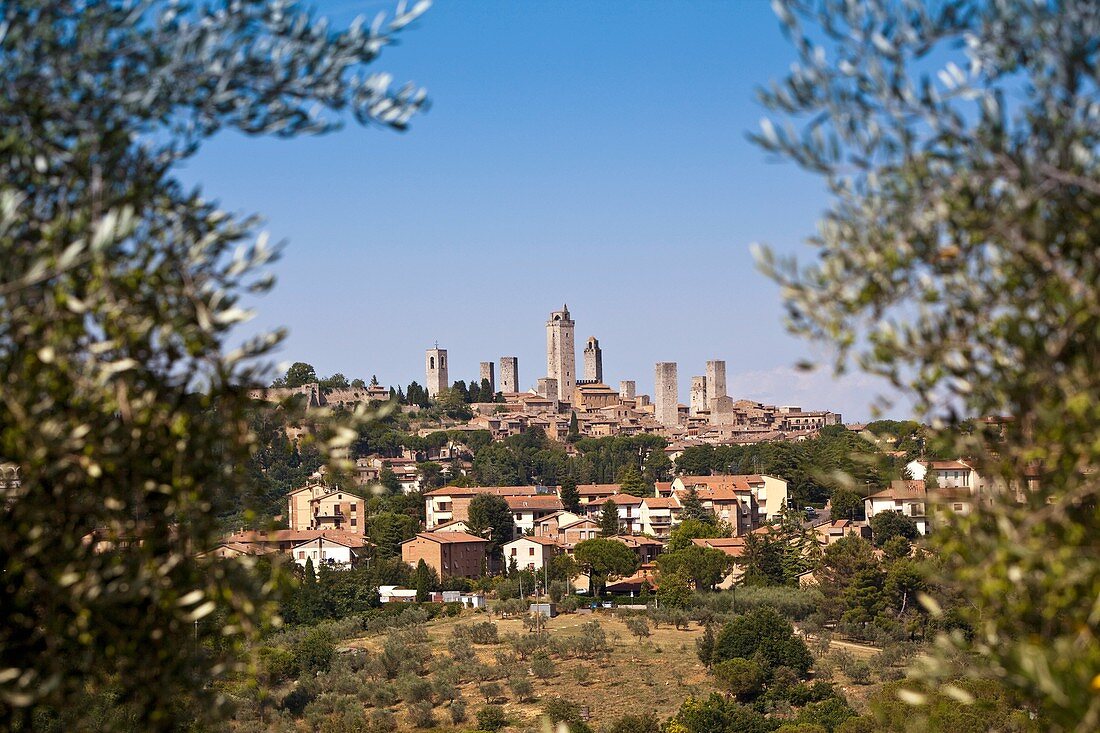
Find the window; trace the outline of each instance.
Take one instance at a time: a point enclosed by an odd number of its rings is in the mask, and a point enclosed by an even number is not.
[[[958,512],[963,510],[963,504],[961,503],[955,503],[953,506],[954,511]]]
[[[299,551],[298,555],[299,559],[305,559],[306,555],[305,551]]]
[[[430,357],[429,360],[429,368],[435,369],[435,361],[434,357]]]
[[[517,548],[513,547],[511,550],[510,554],[514,557],[517,556]]]
[[[529,556],[533,556],[535,555],[535,551],[533,547],[531,548],[529,548]]]

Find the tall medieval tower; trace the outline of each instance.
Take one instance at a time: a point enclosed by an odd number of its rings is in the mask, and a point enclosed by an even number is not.
[[[518,375],[518,357],[500,357],[500,384],[502,393],[515,393],[520,391]]]
[[[722,360],[711,360],[706,362],[706,379],[705,384],[707,409],[712,409],[711,406],[714,400],[720,398],[727,396],[726,373],[726,362]]]
[[[677,366],[675,362],[662,362],[655,365],[655,390],[654,394],[655,418],[662,424],[668,426],[674,426],[679,423],[678,404]]]
[[[584,358],[584,380],[603,383],[602,352],[598,340],[592,335],[587,341],[583,354]]]
[[[449,388],[447,357],[447,349],[440,349],[437,344],[434,348],[426,349],[426,386],[429,397],[435,397],[442,391]]]
[[[694,416],[710,410],[706,397],[707,389],[707,380],[706,376],[693,376],[691,384],[690,401],[690,414]]]
[[[491,361],[480,363],[480,381],[483,383],[487,381],[489,385],[490,392],[494,394],[497,392],[494,371],[495,364]]]
[[[576,378],[575,361],[574,322],[571,320],[567,305],[563,305],[563,310],[552,312],[547,323],[547,377],[557,380],[557,396],[560,401],[572,402]]]

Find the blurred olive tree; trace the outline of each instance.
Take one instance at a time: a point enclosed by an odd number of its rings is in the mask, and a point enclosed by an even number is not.
[[[426,7],[426,2],[338,31],[292,2],[248,0],[203,3],[113,1],[0,3],[0,456],[20,467],[22,487],[3,496],[0,536],[0,729],[26,728],[31,717],[61,715],[69,729],[174,729],[217,712],[214,680],[235,667],[240,645],[270,618],[276,576],[241,563],[196,560],[215,538],[216,516],[249,494],[246,464],[254,445],[247,388],[265,376],[261,359],[282,337],[273,332],[232,351],[226,344],[233,326],[249,317],[239,298],[268,289],[273,279],[263,268],[276,254],[251,218],[233,217],[175,180],[174,169],[212,135],[223,130],[288,137],[330,131],[347,120],[401,130],[426,103],[423,91],[365,69]],[[104,717],[84,701],[100,691],[127,709],[127,714]],[[356,431],[331,425],[319,436],[333,449],[350,443]]]
[[[922,673],[936,679],[952,672],[949,662],[963,652],[963,674],[997,679],[1023,695],[1053,726],[1067,731],[1100,729],[1100,533],[1097,496],[1100,488],[1100,215],[1100,5],[1093,0],[1037,1],[787,0],[774,5],[799,58],[787,77],[760,91],[763,103],[776,114],[754,137],[764,147],[826,178],[833,202],[814,238],[815,258],[808,266],[761,249],[761,267],[782,285],[792,331],[836,346],[836,369],[852,364],[889,379],[949,425],[955,414],[1011,417],[959,439],[956,454],[974,458],[984,478],[983,511],[948,526],[940,538],[951,584],[970,601],[963,612],[973,632],[945,635]]]

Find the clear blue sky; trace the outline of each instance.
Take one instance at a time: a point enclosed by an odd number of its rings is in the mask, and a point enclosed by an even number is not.
[[[577,324],[578,362],[585,337],[596,334],[603,348],[606,381],[637,379],[639,392],[652,393],[654,362],[678,361],[682,401],[707,359],[726,359],[732,396],[843,412],[846,420],[863,419],[878,385],[861,376],[836,382],[826,372],[798,376],[790,367],[813,350],[784,332],[778,288],[755,270],[748,246],[755,241],[809,254],[803,243],[827,203],[821,181],[771,158],[745,139],[764,114],[753,89],[782,74],[794,58],[767,3],[752,1],[674,3],[441,1],[382,56],[376,67],[428,88],[433,107],[404,134],[351,126],[327,136],[286,141],[223,135],[211,141],[180,175],[232,211],[261,213],[273,238],[289,240],[274,292],[259,301],[255,328],[290,327],[279,361],[309,361],[320,373],[379,378],[385,384],[423,383],[424,350],[436,341],[450,352],[451,380],[476,378],[479,361],[518,355],[523,388],[545,374],[546,314],[567,302]],[[321,2],[317,8],[340,24],[393,6],[372,2]]]

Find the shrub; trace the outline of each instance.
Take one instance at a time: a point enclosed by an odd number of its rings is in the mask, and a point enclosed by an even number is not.
[[[645,617],[638,616],[625,619],[625,623],[629,632],[639,639],[650,637],[650,629]]]
[[[846,667],[843,671],[854,684],[863,685],[868,685],[871,681],[871,669],[869,664],[865,661],[861,660],[857,660]]]
[[[484,697],[487,704],[490,704],[502,695],[502,690],[500,685],[494,681],[488,681],[480,684],[479,687],[480,694]]]
[[[713,665],[711,672],[715,678],[720,688],[734,695],[742,702],[749,700],[759,695],[763,690],[765,672],[759,663],[742,658],[731,658]]]
[[[452,723],[457,724],[464,722],[467,717],[467,704],[464,698],[458,697],[452,701],[449,710]]]
[[[518,701],[522,702],[529,699],[533,691],[533,684],[524,676],[513,676],[508,679],[508,686],[511,691]]]
[[[387,707],[395,702],[397,696],[392,684],[385,682],[380,682],[368,686],[365,691],[365,703],[377,708],[383,708]]]
[[[714,663],[737,657],[748,659],[758,656],[768,675],[776,666],[786,666],[796,671],[800,677],[805,677],[813,662],[813,658],[802,639],[794,635],[792,625],[771,608],[760,608],[730,621],[723,628],[716,640],[712,661]]]
[[[713,627],[708,623],[705,628],[703,636],[696,640],[696,652],[698,657],[703,664],[708,667],[710,666],[716,641]]]
[[[531,668],[533,674],[540,679],[547,679],[554,676],[555,672],[555,665],[552,659],[547,654],[539,654],[532,659]]]
[[[625,715],[614,722],[611,726],[606,729],[606,733],[659,733],[659,724],[655,717],[648,715]]]
[[[828,731],[834,731],[845,721],[855,716],[854,712],[843,699],[834,696],[820,702],[811,703],[804,707],[795,722],[806,724],[819,725]]]
[[[373,710],[368,719],[368,724],[366,729],[366,733],[391,733],[397,730],[397,722],[395,716],[391,711],[385,709]]]
[[[335,642],[331,633],[323,627],[315,627],[293,645],[292,650],[294,661],[294,665],[301,673],[308,674],[328,670],[335,654]]]
[[[409,706],[409,718],[415,728],[431,728],[435,726],[436,722],[433,712],[432,705],[428,702],[418,702]]]
[[[572,613],[582,606],[584,602],[582,599],[574,595],[570,595],[563,598],[559,603],[558,610],[563,613]]]
[[[677,630],[689,630],[690,618],[688,614],[682,611],[675,611],[670,614],[670,618],[674,626]]]
[[[571,733],[576,733],[583,727],[587,731],[587,727],[581,719],[580,707],[577,703],[561,697],[550,697],[544,701],[542,707],[544,716],[552,723],[565,723],[570,729]]]
[[[546,633],[539,633],[537,634],[527,634],[511,636],[508,640],[512,649],[520,659],[526,659],[548,646],[551,642],[551,637]]]
[[[448,641],[448,650],[452,657],[457,661],[466,661],[474,658],[476,654],[472,646],[467,639],[456,636]]]
[[[473,643],[483,645],[491,645],[499,643],[498,632],[497,626],[493,622],[486,621],[472,624],[469,628],[469,638]]]
[[[499,706],[490,704],[480,708],[476,716],[479,729],[491,732],[499,731],[508,725],[509,721],[505,714],[503,709]]]
[[[570,589],[567,581],[561,580],[555,580],[550,583],[548,591],[551,601],[555,603],[560,603],[568,594]]]
[[[679,710],[667,723],[667,730],[679,733],[712,733],[718,731],[737,731],[737,733],[771,733],[772,725],[762,714],[751,708],[713,693],[707,699],[691,698],[682,704]]]
[[[592,620],[582,624],[580,636],[574,640],[574,647],[579,655],[586,658],[591,658],[608,653],[610,650],[606,635],[598,621]]]
[[[432,684],[426,679],[421,678],[411,674],[404,674],[397,681],[397,688],[402,699],[407,703],[412,704],[426,701],[430,699],[432,695]]]
[[[279,646],[261,646],[258,651],[259,661],[265,677],[272,682],[280,682],[297,676],[298,671],[296,656],[292,650]]]

